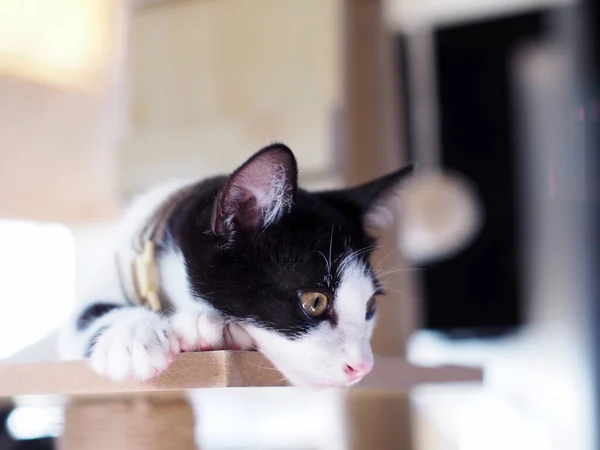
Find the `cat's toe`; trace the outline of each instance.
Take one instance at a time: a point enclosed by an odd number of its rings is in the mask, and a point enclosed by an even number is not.
[[[254,350],[256,346],[253,340],[243,327],[237,324],[233,323],[228,323],[225,330],[225,344],[228,349],[235,350]]]
[[[219,350],[224,348],[224,322],[220,315],[209,313],[177,313],[171,320],[172,327],[179,341],[182,351],[189,352],[215,350]]]
[[[116,381],[131,379],[138,381],[144,381],[159,375],[166,369],[180,351],[176,337],[167,321],[148,311],[138,311],[130,317],[122,317],[109,327],[97,340],[91,352],[90,361],[92,368],[98,372]]]

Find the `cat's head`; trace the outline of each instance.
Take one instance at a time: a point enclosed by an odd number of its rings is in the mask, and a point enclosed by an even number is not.
[[[195,295],[205,298],[219,311],[242,325],[254,341],[258,349],[295,385],[314,386],[346,386],[356,383],[371,370],[374,361],[370,341],[376,319],[376,298],[381,292],[376,273],[368,260],[376,242],[366,231],[369,222],[380,221],[387,214],[381,206],[394,192],[398,184],[411,170],[406,168],[351,189],[312,193],[297,188],[297,165],[292,152],[284,145],[274,144],[258,152],[232,174],[217,192],[210,219],[210,230],[204,233],[195,252],[205,252],[201,259],[186,258],[188,277]]]

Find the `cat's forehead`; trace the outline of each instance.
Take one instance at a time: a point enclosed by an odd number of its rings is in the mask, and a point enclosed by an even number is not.
[[[363,247],[371,243],[371,239],[365,234],[360,217],[335,207],[328,203],[320,200],[318,196],[307,193],[303,193],[299,198],[292,213],[284,217],[275,228],[279,228],[280,232],[290,236],[296,236],[300,245],[310,244],[313,248],[324,249],[334,252],[344,252],[355,247]]]
[[[374,248],[373,241],[353,224],[346,221],[320,217],[310,214],[293,217],[284,221],[268,230],[260,237],[254,241],[254,245],[262,250],[267,250],[270,256],[281,258],[285,260],[292,259],[305,260],[313,263],[317,260],[325,260],[329,269],[342,265],[349,255],[360,256],[360,260],[366,260]]]
[[[342,281],[359,274],[361,279],[367,279],[369,287],[376,283],[376,277],[369,263],[369,259],[373,246],[365,240],[346,232],[343,227],[328,226],[320,233],[314,229],[309,232],[296,230],[288,233],[274,233],[270,238],[266,235],[267,244],[255,243],[260,249],[260,255],[255,260],[257,267],[264,274],[258,278],[268,278],[284,289],[301,290],[307,290],[314,289],[335,294],[342,285]]]
[[[320,279],[327,276],[329,281],[340,276],[350,261],[361,262],[366,264],[373,248],[374,241],[364,232],[360,222],[330,207],[313,201],[304,206],[300,201],[292,214],[285,216],[276,224],[269,227],[252,243],[260,254],[258,260],[268,260],[280,266],[282,270],[295,269],[291,271],[290,276],[309,277]]]

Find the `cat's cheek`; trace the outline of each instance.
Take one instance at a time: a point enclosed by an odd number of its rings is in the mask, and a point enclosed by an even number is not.
[[[377,313],[375,316],[366,322],[366,332],[369,341],[371,340],[377,321]]]
[[[273,331],[258,326],[252,325],[244,328],[255,344],[258,351],[268,358],[275,368],[281,372],[288,382],[295,386],[306,387],[310,386],[303,375],[307,366],[310,367],[310,362],[306,363],[304,361],[305,352],[301,351],[302,345],[297,342],[284,337]]]
[[[276,332],[256,327],[246,328],[256,342],[259,349],[286,378],[294,386],[309,388],[323,388],[348,386],[350,384],[347,375],[344,371],[347,356],[343,346],[335,344],[340,341],[340,336],[333,330],[329,324],[323,324],[322,327],[314,329],[305,335],[291,339]]]

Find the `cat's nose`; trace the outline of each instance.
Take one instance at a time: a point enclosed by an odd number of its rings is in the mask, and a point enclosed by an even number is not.
[[[347,375],[351,381],[353,381],[361,378],[368,374],[373,368],[373,364],[366,362],[362,362],[357,364],[346,364],[344,370]]]

